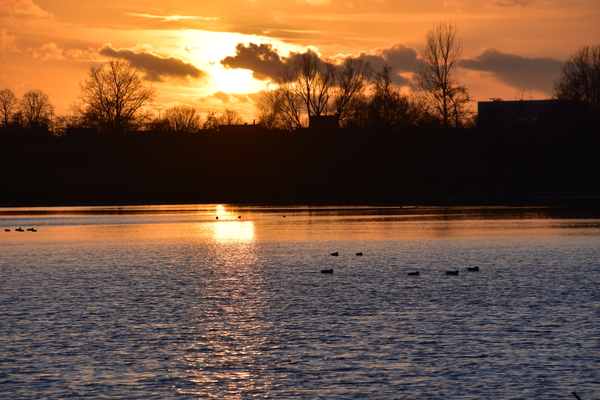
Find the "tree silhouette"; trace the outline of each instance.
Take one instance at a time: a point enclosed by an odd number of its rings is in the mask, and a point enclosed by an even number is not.
[[[268,129],[279,129],[291,131],[302,127],[301,118],[302,101],[290,90],[286,86],[275,89],[263,91],[257,103],[258,119],[262,126]]]
[[[38,89],[34,90],[30,90],[24,94],[20,102],[20,109],[25,126],[31,129],[37,129],[48,125],[51,115],[53,111],[53,107],[50,102],[48,94]]]
[[[559,99],[566,99],[581,102],[587,106],[591,114],[596,115],[600,115],[600,45],[593,46],[583,46],[566,61],[562,69],[562,76],[556,81],[554,86],[555,96]]]
[[[196,110],[190,106],[182,105],[184,106],[176,106],[169,109],[165,112],[165,119],[170,129],[174,131],[185,132],[196,132],[200,129],[201,119],[200,115],[196,113]]]
[[[372,95],[368,104],[368,117],[369,125],[373,128],[386,131],[397,130],[402,128],[409,124],[408,117],[411,107],[407,96],[403,96],[396,88],[392,86],[392,68],[388,65],[384,65],[381,71],[376,74]]]
[[[80,83],[80,91],[79,98],[81,103],[74,106],[75,111],[86,119],[90,125],[98,128],[102,131],[113,134],[122,134],[140,124],[147,116],[142,111],[144,106],[153,100],[156,95],[156,90],[152,87],[147,87],[143,85],[137,75],[137,71],[126,62],[117,60],[112,60],[101,66],[92,66],[87,79]]]
[[[416,84],[424,97],[427,104],[431,107],[432,113],[438,117],[445,129],[459,126],[466,115],[466,105],[471,99],[465,86],[460,85],[458,81],[451,74],[453,68],[462,55],[462,43],[458,35],[458,29],[454,24],[440,23],[426,34],[426,44],[422,52],[423,64],[416,78]]]
[[[1,90],[0,91],[0,117],[4,128],[7,129],[9,125],[11,117],[17,108],[18,102],[16,95],[10,89],[6,88]]]
[[[334,104],[336,112],[341,122],[350,116],[352,108],[351,104],[354,99],[361,94],[368,84],[373,72],[371,65],[367,62],[361,59],[353,58],[346,58],[337,71],[337,84],[334,90]]]
[[[293,93],[300,98],[309,117],[312,116],[320,116],[326,113],[329,101],[333,94],[333,88],[336,83],[336,77],[335,68],[332,64],[322,61],[314,51],[308,50],[307,52],[297,55],[290,68],[287,68],[277,81],[280,87]]]
[[[306,53],[293,55],[288,66],[276,79],[277,88],[263,93],[258,104],[259,119],[264,126],[279,129],[291,130],[302,128],[310,118],[331,114],[338,115],[340,122],[350,117],[356,110],[356,98],[360,97],[368,84],[372,73],[372,69],[368,62],[357,58],[348,58],[340,65],[335,65],[327,61],[321,60],[314,51],[308,49]]]
[[[214,111],[209,111],[206,117],[203,125],[203,129],[208,130],[217,130],[220,124],[219,119],[219,118]]]
[[[220,125],[236,125],[243,124],[244,122],[243,118],[242,118],[237,110],[233,109],[226,108],[223,112],[221,116],[218,118]]]

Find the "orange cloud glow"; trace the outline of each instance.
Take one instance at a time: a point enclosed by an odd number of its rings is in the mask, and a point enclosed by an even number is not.
[[[457,75],[478,101],[493,97],[513,98],[517,93],[527,91],[537,98],[551,97],[553,80],[559,76],[561,63],[581,45],[597,43],[600,37],[600,7],[597,0],[446,0],[431,2],[364,0],[307,0],[275,1],[230,0],[226,2],[177,0],[148,2],[144,0],[120,1],[110,0],[94,3],[69,0],[2,0],[0,4],[0,88],[9,87],[19,96],[29,89],[36,88],[47,92],[59,115],[67,113],[78,92],[78,85],[92,65],[112,57],[126,60],[140,70],[141,76],[158,89],[157,109],[173,104],[186,104],[196,107],[199,112],[218,111],[224,107],[237,108],[249,121],[254,114],[253,100],[256,93],[265,88],[289,58],[309,47],[317,50],[324,58],[333,60],[351,56],[366,58],[377,69],[387,63],[395,69],[395,84],[409,86],[412,73],[418,69],[419,56],[427,30],[440,21],[453,22],[459,27],[464,49]]]

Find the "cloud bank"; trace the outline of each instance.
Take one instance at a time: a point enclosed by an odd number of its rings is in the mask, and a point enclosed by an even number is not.
[[[550,94],[552,93],[554,81],[560,77],[563,62],[553,58],[529,58],[501,52],[493,48],[489,48],[474,58],[461,60],[457,65],[461,68],[490,73],[503,83],[519,90],[534,90]]]
[[[468,70],[485,72],[509,87],[519,90],[531,90],[551,95],[553,90],[553,84],[560,76],[563,61],[548,57],[530,58],[501,52],[490,47],[474,58],[460,60],[456,67]],[[339,64],[346,58],[352,57],[362,59],[370,63],[375,72],[381,71],[382,67],[387,64],[392,67],[394,74],[391,79],[396,86],[411,86],[411,81],[413,74],[419,71],[422,61],[419,57],[417,50],[400,43],[394,43],[389,46],[375,49],[369,52],[362,52],[357,55],[339,55],[323,61]],[[228,68],[252,70],[254,78],[261,80],[273,80],[284,70],[286,66],[291,64],[299,53],[291,53],[286,57],[280,55],[275,47],[269,44],[257,44],[251,43],[247,46],[241,43],[236,46],[236,55],[224,58],[220,63]]]
[[[274,80],[284,70],[287,65],[291,65],[299,54],[292,52],[286,57],[280,55],[276,48],[269,44],[258,44],[250,43],[246,45],[240,42],[236,47],[236,55],[224,58],[221,62],[224,67],[235,69],[246,69],[252,71],[254,79],[263,80]],[[362,52],[357,55],[339,55],[328,60],[324,59],[323,62],[340,63],[346,58],[358,58],[369,62],[375,71],[380,71],[386,63],[394,69],[393,83],[400,86],[410,86],[410,78],[402,75],[406,73],[410,74],[418,71],[420,63],[417,57],[417,51],[400,43],[394,43],[388,47],[376,49],[368,53]]]
[[[228,68],[235,69],[246,69],[251,70],[255,79],[262,80],[273,79],[285,68],[286,59],[280,56],[277,50],[270,44],[257,44],[251,43],[247,46],[240,42],[236,47],[236,55],[227,57],[220,61],[222,65]]]
[[[170,56],[165,58],[150,52],[137,52],[127,49],[115,49],[109,42],[99,50],[99,54],[108,57],[122,59],[127,61],[134,67],[145,73],[145,79],[156,82],[161,82],[168,78],[178,78],[186,80],[195,79],[203,79],[207,74],[193,65],[175,57]]]

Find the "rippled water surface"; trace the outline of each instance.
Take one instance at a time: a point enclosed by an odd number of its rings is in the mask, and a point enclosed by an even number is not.
[[[206,205],[84,208],[0,209],[0,398],[181,399],[573,399],[573,390],[584,400],[600,399],[600,221],[595,216],[565,213],[550,209],[462,209],[280,208]],[[459,270],[459,276],[446,276],[446,270]],[[331,268],[334,274],[323,274],[319,271]],[[480,272],[466,271],[479,265]],[[420,276],[406,275],[419,270]]]

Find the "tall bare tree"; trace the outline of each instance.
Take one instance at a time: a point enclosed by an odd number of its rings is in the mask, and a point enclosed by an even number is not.
[[[182,105],[184,106],[176,106],[168,109],[165,113],[165,119],[170,129],[174,131],[183,132],[196,132],[200,129],[201,119],[200,115],[196,113],[196,110],[190,106]]]
[[[18,100],[15,94],[8,88],[0,90],[0,116],[2,124],[4,128],[8,128],[10,121],[11,117],[16,110],[18,105]]]
[[[29,128],[34,129],[38,129],[45,125],[49,125],[50,119],[53,112],[53,107],[50,102],[48,94],[38,89],[28,91],[24,94],[20,102],[20,111],[21,111],[24,124]]]
[[[131,129],[135,128],[147,115],[143,113],[143,107],[152,101],[156,95],[156,88],[144,86],[138,77],[137,71],[126,62],[118,60],[112,60],[100,66],[91,67],[87,79],[80,83],[80,91],[79,98],[81,102],[74,107],[76,112],[83,116],[92,125],[107,133],[122,134]]]
[[[384,65],[381,71],[376,73],[375,80],[371,96],[368,103],[368,113],[367,115],[369,127],[385,131],[390,131],[402,129],[412,124],[413,116],[413,108],[408,96],[402,95],[398,89],[392,85],[392,68],[388,65]]]
[[[277,83],[286,87],[301,99],[308,116],[319,116],[325,114],[329,105],[329,101],[333,94],[333,88],[336,82],[336,73],[335,68],[332,64],[322,61],[314,51],[308,50],[307,52],[297,55],[292,63],[291,67],[285,70],[283,74],[279,79]]]
[[[341,122],[348,117],[352,110],[351,103],[355,97],[361,94],[369,83],[373,70],[370,64],[362,59],[356,58],[346,58],[337,71],[337,84],[334,91],[334,104],[336,112]]]
[[[289,89],[288,85],[284,84],[276,89],[263,91],[257,103],[258,118],[263,127],[270,129],[294,130],[302,127],[302,120],[301,115],[302,103],[299,98],[294,92]]]
[[[600,115],[600,44],[593,46],[583,46],[566,61],[562,69],[562,76],[555,82],[554,86],[555,96],[560,99],[566,99],[578,101],[585,104],[593,115]]]
[[[457,79],[452,76],[452,70],[462,55],[462,43],[458,35],[458,28],[453,24],[443,22],[437,25],[426,34],[426,44],[422,52],[423,65],[416,77],[416,83],[418,88],[431,108],[432,114],[437,115],[445,129],[460,126],[461,118],[468,103],[471,99],[465,86],[460,85]]]

